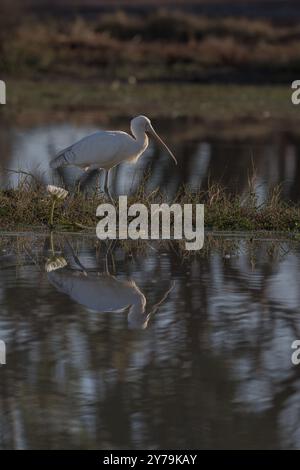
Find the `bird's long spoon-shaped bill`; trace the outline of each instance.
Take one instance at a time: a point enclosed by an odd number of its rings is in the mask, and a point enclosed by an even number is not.
[[[176,166],[177,164],[177,160],[172,152],[169,148],[160,137],[156,132],[152,126],[149,126],[149,130],[152,134],[165,149],[168,152],[175,162]]]

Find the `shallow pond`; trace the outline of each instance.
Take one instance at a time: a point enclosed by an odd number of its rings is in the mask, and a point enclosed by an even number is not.
[[[300,368],[291,363],[292,342],[300,337],[300,244],[296,241],[213,236],[207,234],[204,248],[198,256],[181,258],[171,246],[146,245],[140,248],[100,245],[93,236],[53,234],[52,239],[43,234],[3,234],[0,238],[0,339],[6,343],[6,364],[0,367],[0,448],[89,448],[102,449],[129,448],[133,449],[214,448],[300,448],[299,412]]]

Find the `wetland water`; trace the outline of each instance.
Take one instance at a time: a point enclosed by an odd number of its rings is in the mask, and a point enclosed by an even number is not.
[[[285,199],[298,202],[300,198],[299,182],[300,174],[300,142],[285,132],[275,129],[266,137],[243,137],[235,135],[219,137],[218,139],[203,135],[203,125],[190,119],[182,119],[169,122],[162,120],[154,120],[154,125],[174,152],[179,162],[177,168],[168,156],[151,141],[150,147],[136,165],[123,164],[114,169],[111,187],[113,195],[128,194],[137,190],[146,172],[150,173],[146,188],[150,191],[159,187],[172,197],[182,184],[195,188],[207,189],[208,180],[220,183],[231,191],[243,194],[249,190],[249,180],[255,167],[256,177],[254,183],[254,187],[259,203],[264,201],[269,191],[276,185],[281,184],[282,195]],[[49,162],[55,153],[101,127],[82,116],[77,124],[69,124],[49,119],[49,123],[40,126],[3,128],[0,132],[0,152],[1,156],[0,175],[0,186],[5,187],[17,186],[20,176],[14,173],[7,173],[3,168],[28,171],[40,177],[45,184],[62,177],[66,186],[71,186],[80,175],[80,170],[73,168],[64,169],[59,176],[49,169]],[[116,119],[105,127],[109,128],[128,130],[129,118],[125,119]],[[101,181],[96,177],[90,180],[91,188]],[[221,133],[217,126],[210,131],[215,137]]]
[[[296,241],[206,236],[204,247],[199,256],[182,258],[169,246],[163,248],[154,243],[139,252],[117,246],[107,254],[107,247],[93,236],[54,234],[52,244],[45,234],[3,234],[0,238],[0,339],[5,341],[7,348],[7,364],[0,366],[0,449],[50,448],[129,449],[220,448],[300,448],[299,411],[300,367],[291,363],[291,343],[300,337],[300,243]],[[66,266],[57,269],[56,256],[64,257]]]

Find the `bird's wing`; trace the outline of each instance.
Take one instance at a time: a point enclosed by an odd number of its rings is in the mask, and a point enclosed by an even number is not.
[[[94,165],[96,165],[100,168],[110,168],[124,159],[127,155],[126,150],[131,138],[129,135],[124,132],[103,131],[99,131],[82,139],[67,149],[67,153],[70,157],[70,164],[72,164],[84,167]]]

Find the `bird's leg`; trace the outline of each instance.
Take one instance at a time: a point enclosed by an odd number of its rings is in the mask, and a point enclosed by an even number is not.
[[[87,276],[87,272],[85,267],[84,267],[75,253],[75,252],[72,246],[67,237],[64,237],[65,245],[66,243],[65,250],[70,254],[77,266],[79,266],[79,267],[84,275]]]
[[[104,185],[104,192],[106,195],[107,197],[108,195],[108,176],[109,170],[104,170],[105,174]]]
[[[109,188],[109,176],[110,170],[105,170],[105,178],[104,187],[104,191],[106,195],[110,200],[113,205],[115,205],[114,201],[110,193]]]
[[[87,175],[89,169],[88,167],[84,169],[84,173],[76,180],[75,185],[75,193],[79,194],[81,190],[81,186],[85,179]]]
[[[105,258],[105,268],[106,274],[110,274],[109,267],[109,256],[110,254],[112,264],[113,272],[115,272],[115,264],[113,255],[113,251],[115,243],[115,240],[111,240],[109,243],[106,253]]]
[[[86,177],[86,171],[87,173],[86,169],[85,172],[75,181],[74,186],[70,192],[69,198],[65,200],[65,201],[63,205],[64,210],[70,209],[69,208],[75,196],[79,194],[81,189],[81,185]]]
[[[64,201],[63,206],[64,211],[68,210],[72,201],[73,201],[75,194],[75,189],[71,189],[73,190],[71,192],[70,190],[69,197]]]

